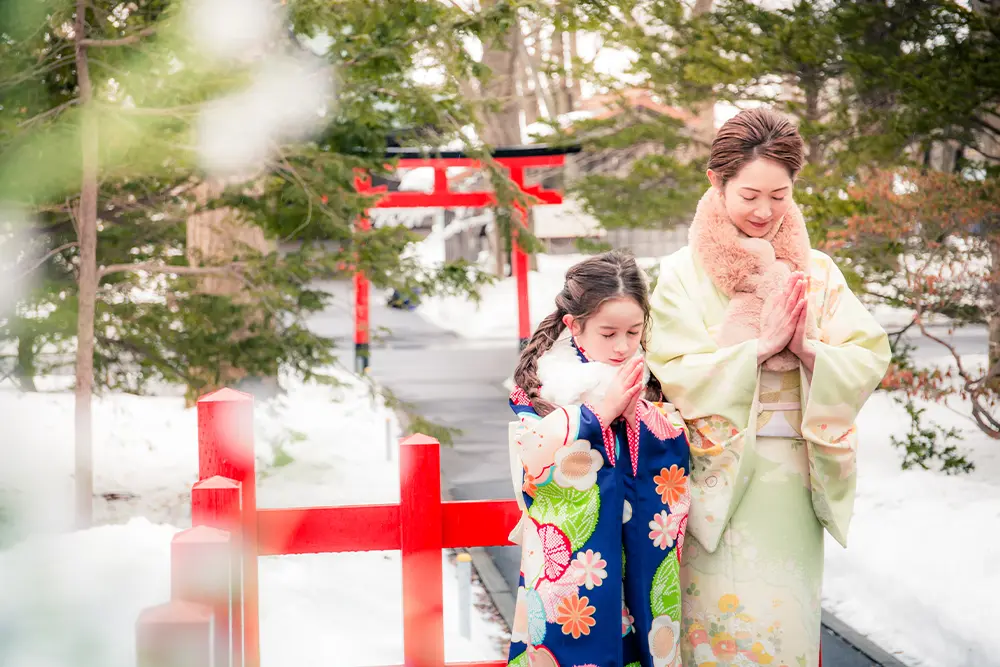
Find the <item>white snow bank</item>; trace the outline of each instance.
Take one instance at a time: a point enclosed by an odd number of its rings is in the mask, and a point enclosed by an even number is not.
[[[984,667],[1000,664],[996,640],[1000,614],[1000,473],[1000,448],[965,418],[943,406],[927,404],[926,422],[962,429],[966,439],[960,446],[978,466],[973,475],[949,477],[937,472],[899,470],[900,452],[890,444],[890,435],[903,436],[910,424],[904,410],[886,394],[875,394],[863,410],[859,420],[860,438],[857,504],[846,551],[828,538],[823,607],[913,667]]]
[[[0,553],[0,663],[6,667],[135,667],[135,622],[141,610],[169,600],[169,563],[170,541],[177,529],[138,518],[125,525],[104,526],[85,531],[51,536],[36,536]]]
[[[183,398],[110,394],[95,398],[93,409],[95,510],[97,522],[120,521],[139,515],[158,521],[178,524],[189,520],[189,488],[197,479],[197,409],[184,407]],[[365,384],[344,371],[333,372],[344,386],[333,387],[284,379],[285,394],[255,404],[254,425],[258,475],[277,462],[322,475],[327,470],[340,469],[343,474],[374,450],[384,458],[387,438],[397,438],[396,418],[380,399],[372,399]],[[70,393],[21,393],[11,389],[0,389],[0,423],[5,425],[0,452],[0,486],[6,503],[13,506],[25,530],[66,530],[72,526],[74,396]],[[377,483],[350,487],[356,502],[367,502],[380,488]]]
[[[307,555],[261,558],[261,632],[262,664],[289,667],[316,664],[355,666],[402,664],[402,573],[399,553],[379,552],[330,555]],[[445,560],[444,579],[444,611],[446,660],[450,662],[500,659],[503,636],[497,625],[476,609],[472,610],[471,640],[459,635],[456,568]],[[482,598],[484,592],[477,584],[473,590],[473,599]]]
[[[135,667],[135,621],[143,609],[169,601],[170,541],[178,529],[135,518],[127,524],[107,526],[62,535],[32,538],[0,554],[0,663],[7,667]],[[265,557],[260,562],[262,663],[279,667],[299,667],[305,664],[367,665],[403,664],[400,555],[383,553]],[[472,608],[471,639],[462,638],[458,630],[456,569],[444,559],[444,581],[446,656],[449,661],[473,661],[499,657],[502,635],[486,615]],[[473,596],[484,594],[476,585]]]
[[[29,532],[43,531],[0,553],[0,664],[12,667],[134,667],[134,624],[142,609],[169,601],[169,544],[178,528],[135,518],[125,524],[52,535],[72,525],[73,397],[69,394],[24,394],[0,390],[0,420],[6,427],[0,452],[0,508],[14,514],[15,524],[0,525],[0,546]],[[337,370],[341,388],[286,380],[287,394],[256,404],[254,419],[259,508],[398,502],[398,427],[393,413],[354,376]],[[305,664],[365,665],[402,664],[401,567],[399,553],[376,552],[260,558],[261,648],[265,664],[276,667],[300,667]],[[104,521],[139,515],[180,525],[189,525],[189,490],[197,475],[197,409],[185,409],[181,398],[108,395],[95,402],[95,492],[129,497],[94,503]],[[456,569],[443,553],[446,642],[448,660],[484,660],[500,658],[504,633],[485,605],[471,609],[472,639],[458,635]],[[472,600],[483,602],[486,592],[474,584]]]

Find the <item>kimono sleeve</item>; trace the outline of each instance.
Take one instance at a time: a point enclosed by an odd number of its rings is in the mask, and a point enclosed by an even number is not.
[[[691,508],[687,529],[710,553],[716,550],[725,528],[747,489],[754,467],[754,437],[750,423],[750,414],[759,379],[756,339],[720,348],[705,324],[700,303],[705,297],[697,292],[705,287],[698,280],[689,251],[680,251],[665,259],[651,301],[652,329],[646,357],[649,367],[660,381],[664,394],[679,411],[689,426],[691,459]]]
[[[859,411],[883,378],[892,355],[886,333],[850,290],[841,272],[830,258],[815,251],[813,277],[823,277],[810,294],[810,306],[817,319],[819,339],[813,342],[817,356],[811,378],[803,371],[803,410],[802,433],[808,449],[812,502],[817,517],[831,535],[844,546],[853,509],[856,483],[857,434],[855,423]]]
[[[544,417],[540,417],[530,405],[518,405],[512,400],[512,408],[519,418],[512,428],[512,445],[524,469],[524,479],[527,486],[550,478],[560,450],[580,440],[585,440],[594,448],[613,446],[614,438],[609,426],[602,423],[595,411],[585,404],[577,405],[559,406]]]
[[[560,457],[565,455],[582,440],[587,442],[586,449],[591,452],[591,464],[595,473],[605,463],[597,445],[602,445],[613,455],[614,437],[609,425],[603,424],[595,411],[587,405],[560,406],[544,417],[538,415],[527,396],[520,388],[515,388],[510,399],[511,407],[518,419],[509,424],[508,432],[511,474],[515,497],[522,511],[522,517],[507,538],[514,544],[522,544],[525,516],[538,491],[538,486],[553,480]]]

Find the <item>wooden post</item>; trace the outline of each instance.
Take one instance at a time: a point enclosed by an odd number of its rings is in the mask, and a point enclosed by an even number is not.
[[[519,204],[515,204],[515,218],[512,222],[511,231],[512,256],[511,263],[512,272],[516,281],[518,308],[518,324],[519,350],[524,350],[531,336],[531,327],[528,289],[529,271],[529,258],[518,238],[521,232],[528,229],[528,210]],[[509,166],[509,173],[511,181],[516,185],[522,193],[526,191],[524,166]]]
[[[171,600],[201,604],[211,609],[213,614],[215,657],[215,667],[229,667],[232,663],[232,653],[233,637],[231,621],[231,566],[233,547],[231,536],[225,531],[205,526],[197,526],[174,535],[171,546]]]
[[[198,481],[192,488],[192,522],[194,526],[204,525],[233,533],[239,530],[241,522],[241,484],[235,480],[217,475]]]
[[[192,487],[192,525],[197,526],[207,526],[226,531],[230,534],[232,541],[230,568],[230,616],[232,643],[232,667],[242,667],[244,650],[243,615],[243,556],[241,502],[241,486],[239,482],[218,475],[198,482]]]
[[[408,667],[437,667],[444,664],[443,594],[442,554],[443,532],[440,475],[440,446],[437,440],[417,433],[403,441],[400,447],[400,529],[402,564],[404,664]]]
[[[183,601],[172,602],[143,610],[138,619],[136,627],[136,667],[211,667],[213,663],[213,610],[207,606]]]
[[[370,289],[369,282],[364,272],[359,270],[354,275],[353,282],[355,294],[355,372],[360,375],[367,374],[370,361]],[[364,232],[371,229],[371,222],[367,212],[358,218],[356,225],[357,230]]]
[[[241,513],[240,539],[243,561],[243,664],[247,667],[260,667],[259,624],[257,515],[255,492],[256,487],[253,436],[253,398],[248,394],[225,388],[202,397],[198,402],[199,453],[199,479],[221,476],[240,483],[242,508]]]

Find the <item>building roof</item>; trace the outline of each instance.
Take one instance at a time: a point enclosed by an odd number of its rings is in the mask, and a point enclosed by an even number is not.
[[[592,113],[592,118],[599,120],[614,117],[623,112],[622,103],[632,108],[643,109],[661,115],[672,117],[685,123],[693,122],[697,117],[688,110],[664,104],[651,91],[640,88],[631,88],[624,91],[594,96],[580,101],[579,107],[581,111],[588,111]]]
[[[568,198],[562,204],[552,205],[538,205],[531,208],[534,226],[534,235],[540,239],[556,239],[596,237],[603,237],[606,232],[597,219],[585,212],[577,200]]]

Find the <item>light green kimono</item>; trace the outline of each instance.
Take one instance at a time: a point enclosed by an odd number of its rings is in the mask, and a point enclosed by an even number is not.
[[[821,252],[811,251],[808,315],[816,325],[816,362],[811,377],[803,370],[780,374],[758,369],[756,339],[720,349],[715,336],[729,300],[719,291],[687,247],[664,259],[652,301],[652,327],[646,359],[666,395],[687,422],[691,436],[691,507],[687,530],[691,537],[682,555],[683,619],[682,653],[685,667],[759,665],[813,667],[819,660],[820,598],[823,564],[823,527],[844,546],[853,508],[856,480],[856,415],[886,372],[890,356],[887,335],[849,289],[835,262]]]

